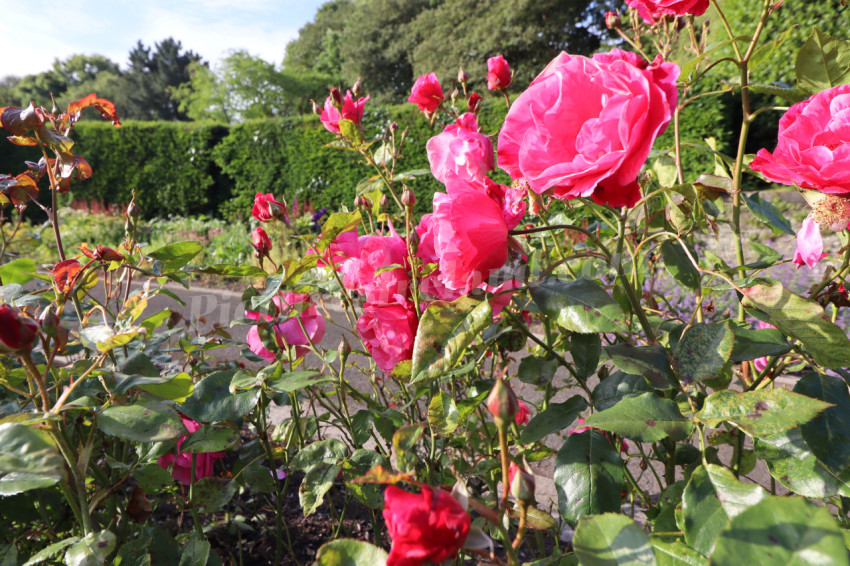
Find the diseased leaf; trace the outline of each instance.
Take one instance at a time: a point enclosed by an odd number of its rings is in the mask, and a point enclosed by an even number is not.
[[[655,556],[646,533],[632,519],[620,514],[605,513],[605,514],[584,517],[580,520],[576,529],[573,546],[582,566],[656,566]]]
[[[593,414],[585,419],[585,425],[607,431],[642,442],[655,442],[668,437],[675,441],[686,439],[693,431],[693,424],[682,415],[674,401],[661,398],[652,393],[648,392],[632,397],[625,397],[612,407]]]
[[[562,403],[550,403],[546,410],[539,413],[524,428],[519,438],[519,443],[528,444],[538,441],[550,434],[567,429],[587,407],[587,402],[581,395],[575,395]]]
[[[850,497],[850,473],[846,472],[838,476],[829,471],[813,454],[802,436],[801,428],[797,427],[779,434],[759,438],[755,446],[756,456],[766,462],[770,475],[791,491],[805,497],[816,498],[832,497],[840,494]]]
[[[821,401],[782,389],[766,389],[744,393],[728,390],[716,392],[707,398],[701,411],[695,416],[707,426],[714,428],[724,421],[731,423],[750,435],[761,437],[775,435],[811,420],[831,405]]]
[[[832,405],[810,421],[801,426],[802,437],[815,456],[834,474],[840,474],[850,469],[850,392],[845,381],[839,378],[817,373],[809,373],[801,378],[794,387],[793,391],[814,399],[818,399]]]
[[[548,277],[537,283],[530,285],[531,297],[540,310],[553,319],[557,324],[570,331],[579,333],[628,332],[627,317],[621,306],[598,284],[585,278],[569,281]]]
[[[445,436],[449,435],[456,430],[459,424],[459,415],[457,407],[454,400],[449,394],[442,392],[438,392],[430,401],[428,411],[428,420],[432,429],[435,434]]]
[[[678,342],[673,353],[674,366],[683,384],[688,384],[718,377],[727,371],[731,364],[730,360],[734,346],[734,335],[729,320],[720,323],[702,324],[695,324],[686,330],[685,334]]]

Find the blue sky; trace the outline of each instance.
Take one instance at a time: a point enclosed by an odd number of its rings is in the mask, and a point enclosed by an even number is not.
[[[0,13],[6,14],[0,20],[0,76],[33,74],[48,70],[55,58],[62,59],[77,53],[105,55],[125,68],[129,52],[140,38],[147,46],[171,36],[181,41],[184,48],[193,50],[214,64],[229,50],[244,49],[268,61],[280,64],[283,58],[286,43],[297,35],[298,29],[313,19],[318,8],[325,0],[60,0],[0,0]]]

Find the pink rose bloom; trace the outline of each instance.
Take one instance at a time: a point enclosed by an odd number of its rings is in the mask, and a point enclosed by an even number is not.
[[[488,73],[487,74],[487,85],[489,90],[494,91],[500,91],[508,88],[512,84],[513,78],[509,65],[502,55],[498,55],[487,60]]]
[[[323,109],[320,115],[320,120],[327,131],[340,134],[339,121],[343,119],[351,120],[357,124],[361,123],[364,111],[365,102],[369,100],[368,94],[365,98],[359,98],[355,102],[351,93],[348,89],[342,103],[342,113],[334,104],[333,96],[328,96],[325,101]]]
[[[338,270],[341,264],[349,258],[359,254],[359,241],[356,229],[339,234],[323,253],[317,264],[320,267],[327,267],[333,265]],[[316,250],[311,248],[307,254],[317,254]]]
[[[443,90],[434,72],[429,74],[422,75],[417,78],[412,88],[408,101],[417,105],[420,111],[431,114],[439,108],[444,99]]]
[[[823,241],[821,236],[819,224],[807,216],[803,221],[800,231],[797,234],[797,244],[793,259],[798,269],[804,264],[811,268],[829,254],[823,253]]]
[[[526,403],[522,400],[518,400],[518,407],[517,412],[515,416],[515,421],[518,426],[523,426],[528,424],[530,420],[530,409]]]
[[[498,139],[498,165],[516,179],[524,178],[535,192],[549,194],[562,200],[591,196],[596,202],[614,207],[633,206],[640,197],[640,188],[636,180],[656,137],[663,133],[671,119],[678,100],[676,81],[680,71],[676,64],[662,62],[659,56],[650,66],[635,54],[616,49],[606,54],[595,54],[592,59],[560,53],[512,104]]]
[[[651,24],[667,15],[680,16],[690,14],[695,16],[699,16],[705,13],[709,5],[709,0],[626,0],[626,4],[635,9],[644,21]]]
[[[850,92],[850,85],[840,85],[820,92],[805,101],[793,105],[780,119],[777,145],[773,153],[763,149],[759,150],[750,166],[770,180],[778,183],[816,190],[830,194],[850,194]]]
[[[341,270],[343,277],[343,284],[347,289],[354,290],[366,297],[367,302],[374,304],[402,303],[406,300],[409,283],[405,267],[408,263],[406,242],[390,226],[391,236],[367,235],[359,238],[357,253],[342,263]],[[400,266],[393,269],[386,269],[393,265]]]
[[[494,168],[494,154],[491,141],[486,135],[479,133],[475,115],[471,113],[464,113],[455,123],[448,126],[439,134],[431,138],[426,145],[428,157],[433,175],[441,182],[446,183],[449,176],[455,176],[467,179],[479,181],[483,180],[487,173]]]
[[[499,205],[501,209],[509,230],[514,229],[526,214],[527,208],[526,192],[524,188],[517,186],[512,186],[502,185],[495,182],[488,178],[484,178],[484,192]]]
[[[414,340],[418,323],[415,311],[412,303],[400,304],[376,305],[366,303],[362,314],[356,324],[356,329],[379,368],[388,373],[401,361],[412,359],[412,353]]]
[[[769,362],[768,357],[761,357],[753,360],[753,366],[760,374],[766,368]],[[776,327],[768,323],[759,320],[757,324],[757,329],[761,330],[764,329],[776,329]]]
[[[419,224],[415,229],[419,239],[416,255],[426,264],[439,264],[439,259],[435,250],[435,233],[437,225],[434,221],[434,214],[424,214],[421,219]],[[452,301],[465,294],[457,290],[448,288],[441,280],[439,267],[421,278],[419,288],[422,293],[426,293],[444,301]]]
[[[182,436],[177,443],[177,455],[170,453],[158,458],[157,463],[166,470],[173,465],[172,476],[175,480],[185,485],[190,485],[191,480],[192,454],[180,452],[180,447],[188,436]],[[214,463],[225,455],[223,452],[212,452],[195,454],[195,480],[214,476],[213,469]],[[190,435],[200,429],[201,425],[193,420],[181,415],[182,422]]]
[[[309,294],[289,293],[283,293],[275,297],[273,301],[278,318],[289,317],[281,323],[273,326],[276,343],[281,348],[292,346],[296,346],[295,350],[296,356],[301,357],[309,352],[307,345],[319,343],[325,335],[325,322],[323,316],[319,314]],[[248,332],[247,342],[251,351],[269,361],[274,361],[275,355],[266,348],[259,335],[257,325],[253,325]],[[272,316],[254,311],[246,311],[245,316],[254,320],[271,321]]]
[[[285,204],[275,200],[272,193],[264,194],[256,193],[254,204],[252,208],[252,214],[254,218],[262,222],[268,222],[275,218],[282,219],[288,223],[287,209]]]
[[[433,202],[434,210],[431,228],[434,232],[434,251],[439,263],[440,279],[445,286],[465,294],[484,283],[490,274],[504,265],[508,257],[508,226],[499,205],[480,191],[461,184],[449,188],[449,194],[435,193]]]

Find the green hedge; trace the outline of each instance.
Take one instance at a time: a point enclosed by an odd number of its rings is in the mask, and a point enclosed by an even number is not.
[[[298,117],[254,120],[229,127],[210,123],[128,122],[118,129],[105,122],[80,122],[71,134],[76,141],[75,152],[85,157],[93,167],[93,176],[85,182],[76,182],[63,202],[73,199],[103,201],[107,203],[128,203],[134,187],[144,218],[205,214],[233,218],[248,218],[255,193],[270,193],[288,200],[310,201],[316,209],[325,206],[332,210],[351,205],[361,182],[375,173],[356,153],[326,146],[335,139],[313,115]],[[394,122],[408,131],[396,172],[429,169],[425,147],[428,140],[442,130],[444,123],[430,124],[413,104],[386,107],[368,106],[363,122],[368,133],[379,132]],[[731,128],[726,117],[728,100],[705,99],[685,109],[682,118],[683,138],[697,141],[708,135],[718,136],[721,150],[726,150]],[[17,173],[24,170],[23,160],[36,161],[37,150],[5,144],[0,155],[0,172]],[[485,132],[496,132],[507,112],[503,100],[491,98],[484,101],[478,119]],[[421,175],[408,182],[417,195],[417,212],[430,210],[432,193],[444,187],[430,175]],[[714,164],[710,154],[688,149],[683,153],[688,171],[712,172]],[[672,142],[672,128],[655,144],[658,149]],[[502,182],[510,182],[506,174],[499,172],[495,177]]]

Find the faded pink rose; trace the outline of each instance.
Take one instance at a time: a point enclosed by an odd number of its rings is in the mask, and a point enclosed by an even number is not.
[[[449,194],[435,193],[433,201],[434,212],[431,221],[434,251],[438,259],[441,282],[447,287],[465,294],[484,283],[490,274],[504,265],[508,257],[508,226],[499,205],[480,191],[461,183],[449,190]]]
[[[172,468],[172,477],[177,481],[185,485],[190,485],[191,480],[192,458],[193,454],[180,452],[181,445],[189,436],[182,436],[177,443],[177,454],[170,453],[158,458],[157,463],[164,469]],[[215,462],[224,456],[224,452],[195,453],[195,481],[214,475],[213,467]],[[200,424],[193,420],[181,415],[182,422],[190,435],[202,428]]]
[[[399,304],[377,305],[366,303],[362,314],[356,324],[356,329],[379,368],[388,373],[400,362],[411,359],[418,321],[413,303]]]
[[[509,111],[498,139],[498,165],[516,179],[524,178],[535,192],[548,194],[561,199],[592,197],[596,202],[616,207],[634,205],[641,196],[637,176],[647,158],[653,142],[666,128],[671,119],[678,100],[676,81],[680,71],[677,65],[663,62],[659,56],[650,66],[635,54],[615,49],[609,53],[594,55],[592,59],[561,52],[514,102]]]
[[[850,194],[850,149],[850,85],[840,85],[820,92],[805,101],[793,105],[780,119],[777,145],[773,153],[765,149],[760,149],[750,165],[752,169],[760,172],[768,179],[775,182],[819,191],[830,194]]]
[[[325,330],[325,322],[323,317],[318,311],[309,294],[290,293],[279,294],[273,300],[278,319],[287,317],[284,321],[273,326],[276,342],[280,348],[295,346],[295,353],[299,358],[309,352],[308,344],[318,344],[324,336]],[[248,332],[247,342],[251,351],[269,361],[274,361],[275,355],[266,348],[259,335],[258,326],[253,324]],[[246,311],[245,316],[254,320],[272,321],[272,316],[254,311]]]
[[[807,216],[803,221],[800,231],[797,234],[797,242],[793,260],[798,269],[804,264],[811,268],[829,254],[823,253],[823,242],[819,224]]]
[[[452,124],[446,127],[443,132],[431,138],[426,145],[427,153],[433,175],[441,182],[446,183],[448,177],[455,176],[472,180],[481,181],[494,167],[494,154],[492,144],[489,137],[479,132],[475,115],[471,113],[465,113]]]
[[[487,74],[487,85],[489,90],[494,91],[499,91],[509,88],[513,81],[513,77],[508,63],[501,54],[487,60],[488,73]]]
[[[346,91],[346,95],[342,100],[342,112],[334,105],[334,99],[331,95],[326,98],[323,109],[320,116],[321,121],[326,130],[338,134],[340,133],[339,122],[342,119],[351,120],[357,124],[361,123],[364,111],[365,104],[369,99],[368,95],[364,98],[359,98],[355,101],[350,91]]]
[[[699,16],[705,13],[709,5],[709,0],[626,0],[626,4],[635,9],[644,21],[651,24],[667,15],[680,16],[691,14],[695,16]]]
[[[436,111],[440,106],[444,99],[443,91],[435,73],[418,76],[413,86],[408,101],[417,105],[420,111],[430,114]]]
[[[358,246],[356,252],[342,263],[341,270],[343,277],[343,284],[347,289],[354,290],[366,297],[367,302],[374,304],[402,303],[406,300],[409,283],[405,266],[409,264],[406,242],[390,227],[391,232],[390,236],[371,235],[361,236],[358,240]]]

